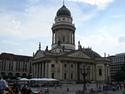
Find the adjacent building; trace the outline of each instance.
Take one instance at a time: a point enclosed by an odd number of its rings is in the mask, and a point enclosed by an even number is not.
[[[1,53],[0,56],[0,76],[5,77],[3,78],[10,79],[8,78],[12,79],[10,78],[15,79],[17,77],[28,77],[31,73],[31,67],[32,67],[31,63],[32,57],[28,56],[18,55],[7,53]]]
[[[125,65],[125,53],[122,53],[118,54],[111,56],[107,57],[110,58],[111,62],[110,66],[111,80],[114,81],[115,74],[120,71],[123,65]]]
[[[33,69],[32,72],[33,77],[44,77],[55,78],[64,81],[82,81],[86,80],[87,81],[104,82],[108,81],[110,78],[109,60],[101,56],[90,48],[83,48],[79,40],[78,45],[78,49],[76,49],[75,40],[75,32],[76,28],[74,24],[73,23],[73,18],[72,18],[70,10],[64,5],[57,11],[54,24],[52,26],[52,46],[50,50],[48,49],[48,45],[45,50],[41,50],[41,45],[39,42],[39,48],[35,54],[34,53],[32,64]]]

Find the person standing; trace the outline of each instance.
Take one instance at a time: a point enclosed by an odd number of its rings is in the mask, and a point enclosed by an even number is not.
[[[27,85],[24,85],[21,90],[21,94],[27,94]]]
[[[28,85],[27,89],[27,93],[25,94],[32,94],[32,91],[30,87]]]
[[[4,94],[4,90],[7,88],[8,88],[8,86],[7,82],[0,77],[0,94]]]
[[[17,83],[14,83],[11,89],[12,89],[13,93],[14,94],[19,94],[19,87]]]

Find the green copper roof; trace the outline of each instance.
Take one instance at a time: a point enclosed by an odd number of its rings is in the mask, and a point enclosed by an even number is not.
[[[67,9],[65,5],[63,5],[57,12],[57,16],[69,16],[70,18],[71,14],[68,8]]]

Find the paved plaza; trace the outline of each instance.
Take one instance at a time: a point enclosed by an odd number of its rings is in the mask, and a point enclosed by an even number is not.
[[[38,89],[40,90],[44,93],[41,94],[82,94],[84,93],[80,93],[78,92],[83,90],[83,85],[81,85],[77,84],[79,85],[74,84],[76,85],[72,84],[65,84],[59,87],[42,87]],[[89,93],[85,93],[88,94],[122,94],[123,90],[118,90],[114,91],[110,90],[111,91],[105,91],[97,92]],[[48,89],[48,92],[45,92],[45,89]],[[89,92],[91,90],[87,91]]]

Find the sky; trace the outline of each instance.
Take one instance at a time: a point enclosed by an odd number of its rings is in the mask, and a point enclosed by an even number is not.
[[[54,19],[58,10],[63,4],[63,0],[0,0],[0,53],[6,52],[7,53],[11,53],[23,55],[27,55],[32,56],[33,52],[36,52],[38,49],[38,45],[40,41],[41,43],[41,48],[44,50],[48,45],[50,50],[51,49],[52,37],[51,38],[52,34],[51,28],[54,22]],[[112,55],[120,53],[125,53],[125,0],[65,0],[65,4],[67,8],[71,11],[71,14],[73,18],[73,23],[74,23],[76,27],[75,36],[76,50],[77,48],[78,42],[79,40],[83,48],[91,48],[102,56],[104,56],[104,52],[108,55]]]

